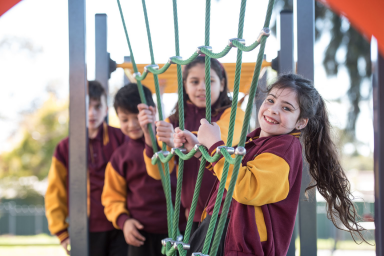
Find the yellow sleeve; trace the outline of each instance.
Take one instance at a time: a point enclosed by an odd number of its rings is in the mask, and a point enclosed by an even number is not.
[[[103,190],[101,198],[102,204],[104,207],[104,212],[108,220],[111,221],[116,229],[120,229],[116,222],[118,218],[121,214],[125,214],[129,215],[129,213],[126,206],[127,194],[126,182],[124,178],[115,170],[110,162],[107,165],[105,173],[105,181]]]
[[[246,166],[242,166],[240,167],[238,176],[234,190],[233,197],[239,203],[247,205],[260,206],[267,204],[278,202],[286,198],[290,189],[288,177],[290,169],[289,165],[283,158],[271,153],[262,153],[253,160],[248,162]],[[215,164],[213,169],[219,180],[221,180],[225,159],[223,158]],[[228,177],[226,183],[225,188],[228,189],[233,171],[234,164],[229,166]]]
[[[152,165],[151,158],[152,157],[148,157],[146,153],[146,148],[143,153],[145,165],[146,165],[146,169],[149,176],[157,180],[159,180],[162,178],[161,177],[157,163],[156,165]],[[175,157],[173,157],[169,162],[169,170],[171,174],[173,170],[175,165]],[[156,135],[158,145],[160,145],[160,149],[158,150],[161,150],[161,146],[163,142],[159,141],[157,136]],[[170,122],[169,118],[167,118],[163,121],[170,123]],[[167,144],[167,151],[171,152],[171,149]],[[165,165],[162,163],[163,170],[165,171]]]
[[[66,221],[68,214],[67,199],[68,201],[67,188],[67,181],[68,173],[67,169],[62,162],[61,162],[55,157],[53,157],[51,165],[48,176],[48,185],[47,190],[45,196],[45,203],[46,215],[48,222],[48,228],[52,234],[56,234],[59,232],[67,229],[69,225]]]
[[[216,123],[220,127],[221,133],[221,138],[224,142],[225,144],[227,143],[229,126],[230,120],[231,108],[227,108]],[[237,108],[235,123],[233,138],[232,145],[237,145],[239,142],[244,118],[245,114],[243,110],[241,108]]]
[[[146,149],[144,149],[143,156],[144,156],[144,160],[146,167],[147,172],[149,176],[157,180],[160,180],[161,178],[160,171],[157,164],[156,165],[152,165],[151,158],[147,156],[146,151]],[[170,161],[168,162],[169,164],[169,171],[171,174],[173,170],[175,165],[175,157],[172,157]],[[162,163],[163,171],[165,171],[165,164]]]

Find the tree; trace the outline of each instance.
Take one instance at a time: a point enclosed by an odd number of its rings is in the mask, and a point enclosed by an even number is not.
[[[360,112],[359,103],[364,100],[360,92],[363,80],[366,78],[370,78],[371,74],[370,45],[368,41],[358,32],[339,16],[322,4],[316,1],[315,4],[315,39],[318,40],[325,31],[329,30],[331,35],[331,39],[324,54],[323,65],[328,76],[332,76],[337,75],[340,65],[344,65],[348,71],[350,79],[350,86],[347,93],[350,104],[347,125],[345,129],[350,139],[355,140],[356,122]],[[292,0],[277,0],[275,11],[279,12],[283,9],[290,10],[294,9]],[[340,63],[336,58],[336,54],[341,48],[346,48],[345,61]],[[331,23],[331,27],[326,25]]]
[[[58,100],[54,93],[50,92],[48,99],[44,102],[40,108],[33,112],[24,114],[23,119],[13,138],[20,137],[15,147],[10,152],[4,153],[0,156],[0,178],[7,176],[14,176],[18,177],[35,175],[40,179],[45,178],[48,174],[51,161],[54,150],[58,142],[68,135],[68,100]]]

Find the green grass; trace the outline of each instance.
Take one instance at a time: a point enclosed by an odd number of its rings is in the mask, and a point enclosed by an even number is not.
[[[59,240],[54,236],[52,236],[45,234],[38,234],[40,235],[28,236],[20,236],[4,235],[0,236],[0,247],[6,246],[25,245],[37,246],[42,245],[49,246],[49,245],[53,246],[57,245],[60,246]]]
[[[0,246],[0,255],[3,256],[23,256],[27,255],[30,256],[66,256],[66,253],[65,253],[63,248],[59,245],[53,246],[42,246],[40,245],[36,246],[32,246],[26,245],[28,246]]]
[[[24,256],[26,255],[31,256],[64,256],[66,255],[57,238],[53,236],[51,236],[44,234],[29,236],[14,236],[6,235],[0,236],[0,256]],[[337,244],[336,249],[341,250],[375,250],[375,246],[372,246],[364,243],[359,245],[352,241],[339,241]],[[331,250],[334,245],[334,239],[318,239],[317,245],[319,250]],[[300,242],[298,238],[296,241],[296,248],[300,248]],[[369,240],[370,244],[374,244],[374,240]]]
[[[6,235],[0,236],[0,256],[24,256],[26,255],[31,256],[65,256],[66,254],[63,249],[59,243],[59,241],[56,237],[43,234],[32,236],[14,236]]]

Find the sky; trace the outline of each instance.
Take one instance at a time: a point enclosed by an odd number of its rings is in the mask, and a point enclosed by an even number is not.
[[[7,140],[17,128],[21,117],[20,113],[34,110],[48,97],[47,88],[54,88],[58,93],[59,98],[68,97],[68,9],[66,0],[23,0],[0,18],[0,83],[2,91],[0,95],[0,152],[12,149],[14,140]],[[88,79],[94,79],[95,66],[94,41],[95,35],[94,18],[96,13],[106,13],[108,17],[108,50],[115,61],[120,64],[129,53],[116,1],[88,0],[86,4],[86,38]],[[349,78],[345,68],[341,67],[337,76],[328,79],[322,66],[323,53],[330,39],[329,33],[323,33],[321,40],[315,44],[315,86],[327,101],[332,124],[337,127],[345,127],[349,105],[346,94],[349,86]],[[156,63],[165,63],[170,56],[175,56],[172,5],[170,1],[146,0]],[[197,46],[204,45],[204,27],[205,1],[200,0],[178,2],[178,12],[181,56],[188,57],[194,52]],[[229,38],[236,38],[240,0],[212,1],[211,14],[211,45],[215,52],[222,50],[227,44]],[[133,1],[121,0],[136,63],[150,63],[150,58],[141,1]],[[361,112],[357,125],[357,138],[366,144],[357,148],[361,154],[369,155],[373,149],[372,104],[371,99],[360,103]],[[263,24],[267,5],[265,1],[248,1],[245,19],[244,38],[248,44],[254,42]],[[271,35],[267,42],[266,48],[267,60],[275,58],[280,47],[278,39]],[[112,75],[110,82],[110,91],[115,91],[123,85],[123,70],[117,70]],[[258,50],[243,54],[243,62],[255,62]],[[232,51],[219,61],[225,62],[236,62],[236,51]],[[166,112],[173,108],[175,97],[166,94]],[[363,95],[370,95],[370,81],[366,80],[362,90]],[[341,48],[337,54],[337,59],[342,63],[345,53]],[[343,150],[348,153],[354,149],[348,144]]]

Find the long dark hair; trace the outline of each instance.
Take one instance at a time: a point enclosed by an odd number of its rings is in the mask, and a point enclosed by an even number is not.
[[[300,115],[298,121],[302,118],[308,118],[308,125],[302,130],[301,141],[304,147],[305,156],[309,166],[309,171],[313,179],[304,192],[308,198],[308,191],[316,187],[327,203],[327,216],[339,230],[340,228],[337,220],[340,220],[351,235],[355,241],[356,234],[367,243],[362,233],[365,229],[358,224],[360,218],[352,201],[353,197],[351,193],[350,184],[339,161],[336,146],[331,138],[331,125],[329,121],[327,110],[323,99],[310,81],[296,74],[286,74],[280,76],[277,81],[268,88],[268,94],[273,88],[282,89],[289,89],[296,92],[300,110]]]
[[[218,76],[220,81],[224,81],[224,90],[220,93],[218,98],[216,102],[212,106],[214,105],[214,109],[212,109],[212,116],[214,116],[222,110],[227,108],[231,106],[232,101],[228,95],[229,90],[228,87],[228,81],[226,72],[223,66],[218,60],[211,58],[211,69],[215,71]],[[188,94],[186,93],[185,86],[187,77],[191,68],[199,64],[205,65],[205,56],[199,56],[194,60],[185,66],[183,72],[183,84],[184,88],[183,92],[184,112],[184,116],[186,116],[186,105],[189,100]],[[179,112],[178,103],[177,102],[173,110],[173,114],[169,117],[171,122],[178,122],[179,118]]]

